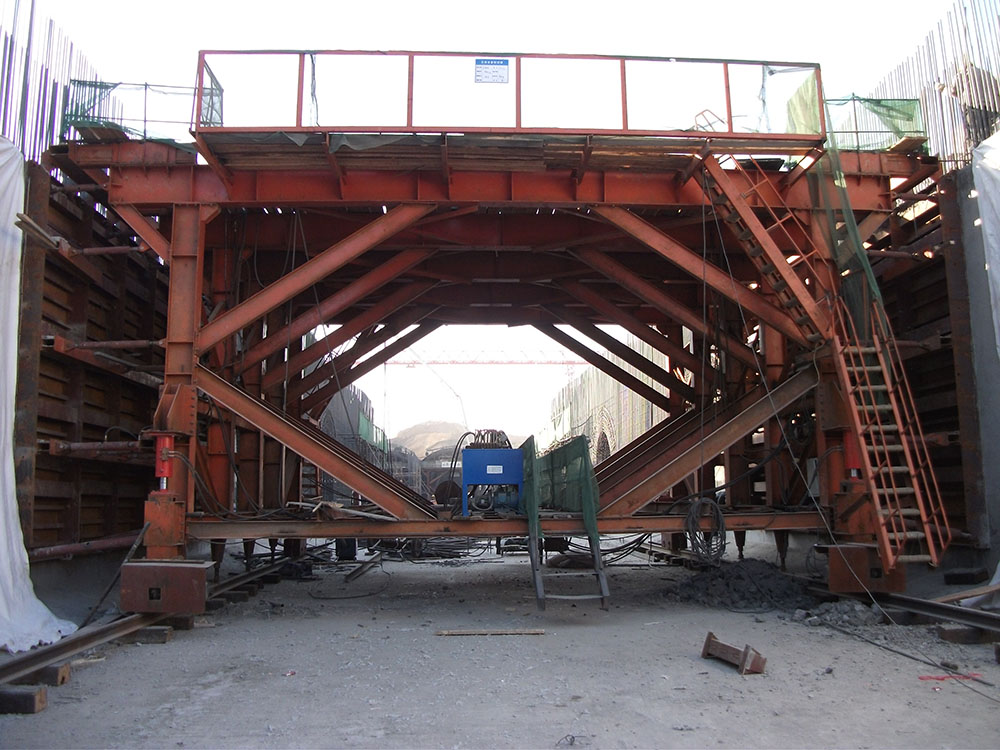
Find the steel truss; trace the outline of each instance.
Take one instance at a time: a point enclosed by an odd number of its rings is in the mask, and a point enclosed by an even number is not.
[[[155,142],[72,143],[51,157],[68,173],[103,186],[107,203],[170,270],[164,387],[153,425],[165,488],[147,503],[149,557],[182,557],[188,539],[524,535],[525,522],[514,519],[457,520],[320,432],[315,421],[338,391],[442,325],[481,323],[534,326],[669,414],[664,422],[596,467],[601,494],[601,532],[681,532],[685,518],[670,503],[713,487],[713,466],[724,464],[730,477],[743,474],[783,441],[783,425],[791,413],[815,414],[817,427],[803,444],[767,459],[762,495],[749,479],[728,488],[725,506],[730,530],[835,529],[870,541],[876,529],[844,510],[865,491],[850,474],[853,437],[829,344],[841,280],[829,246],[828,215],[815,196],[837,190],[830,174],[761,164],[746,157],[749,141],[735,134],[671,137],[563,136],[557,149],[542,133],[527,131],[488,138],[444,134],[399,146],[395,137],[340,158],[329,149],[330,133],[311,134],[298,149],[241,138],[241,132],[201,125],[197,141],[208,164],[175,147]],[[936,171],[935,161],[915,153],[841,154],[855,217],[875,227],[894,210],[893,184],[907,188]],[[283,513],[304,494],[298,480],[303,463],[317,467],[377,506],[381,519],[337,514],[307,520]],[[822,155],[823,134],[753,139],[761,152]],[[667,370],[601,332],[599,324],[618,324],[669,359]],[[806,505],[805,461],[818,457],[819,497]],[[579,533],[577,519],[545,519],[545,533]],[[338,327],[326,338],[307,343],[303,337],[321,325]],[[636,370],[636,376],[610,360],[602,347]],[[682,329],[693,332],[693,345],[685,347]],[[763,446],[751,437],[763,427]],[[565,332],[572,328],[594,347]]]

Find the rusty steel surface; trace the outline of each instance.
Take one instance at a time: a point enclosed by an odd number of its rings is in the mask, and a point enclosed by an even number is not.
[[[213,566],[212,561],[178,561],[142,560],[126,562],[121,568],[121,584],[120,597],[122,610],[129,612],[199,614],[204,612],[208,591],[208,572]]]
[[[391,126],[352,148],[352,129],[309,126],[302,117],[305,53],[297,53],[301,85],[288,138],[273,129],[198,122],[198,147],[208,165],[165,144],[135,141],[74,143],[53,150],[52,163],[90,175],[106,174],[107,201],[134,231],[133,243],[151,248],[170,265],[163,395],[151,423],[175,437],[166,491],[174,500],[149,504],[153,549],[169,557],[188,539],[523,535],[522,519],[458,519],[325,435],[315,425],[328,404],[344,388],[442,325],[483,323],[534,326],[665,412],[669,418],[598,465],[601,533],[681,532],[685,514],[660,514],[670,500],[713,485],[716,465],[751,467],[782,442],[781,428],[794,410],[811,411],[811,392],[829,365],[827,308],[840,283],[816,194],[834,191],[834,178],[775,161],[737,159],[738,154],[820,155],[821,135],[736,133],[727,107],[728,130],[710,133],[638,130],[621,87],[621,128],[540,128],[519,119],[515,126],[417,136],[413,109],[405,126]],[[799,457],[781,455],[767,469],[765,491],[746,489],[748,503],[724,507],[727,529],[823,529],[839,477],[824,475],[818,509],[792,510],[786,496],[806,489]],[[917,155],[846,153],[841,157],[852,207],[876,225],[896,207],[891,187],[935,168],[934,161]],[[300,474],[315,466],[385,512],[385,520],[349,518],[288,505],[305,499]],[[667,358],[661,365],[598,328],[618,324]],[[822,421],[815,442],[800,446],[803,457],[843,442],[842,427]],[[579,519],[543,519],[545,533],[581,533]],[[302,340],[320,326],[329,326],[325,339]],[[845,467],[829,460],[820,471],[843,473]],[[409,86],[419,54],[400,53],[410,63]],[[611,352],[606,356],[582,342],[580,336]],[[763,427],[763,445],[749,439]]]
[[[197,539],[230,538],[313,538],[390,538],[452,536],[470,537],[527,536],[527,521],[519,518],[496,519],[459,518],[450,520],[398,521],[377,521],[354,519],[331,521],[243,521],[188,519],[188,535]],[[727,528],[749,530],[757,529],[814,531],[824,527],[822,514],[815,511],[783,512],[779,511],[734,509],[726,515]],[[672,532],[683,531],[686,515],[664,516],[650,516],[598,518],[598,528],[601,534]],[[580,518],[542,518],[541,525],[542,532],[549,535],[584,535],[586,531]],[[710,519],[704,519],[701,527],[706,531],[712,531]]]

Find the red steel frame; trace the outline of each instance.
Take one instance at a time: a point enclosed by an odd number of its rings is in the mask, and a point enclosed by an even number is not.
[[[809,369],[793,374],[794,357],[807,353],[821,367],[830,353],[806,337],[776,294],[756,283],[764,278],[740,251],[706,187],[709,172],[747,231],[777,264],[797,249],[795,235],[770,235],[771,201],[796,212],[796,225],[815,249],[809,262],[829,287],[840,279],[811,214],[818,211],[805,180],[769,181],[765,191],[749,169],[723,170],[719,160],[756,142],[796,154],[812,153],[824,135],[742,134],[732,129],[728,63],[723,60],[729,133],[630,131],[624,57],[512,55],[519,86],[522,59],[536,57],[621,61],[622,129],[587,132],[580,163],[588,159],[593,137],[646,136],[664,159],[664,168],[631,169],[623,146],[620,166],[547,170],[503,166],[448,169],[449,136],[428,149],[442,169],[339,165],[295,166],[269,156],[266,147],[246,147],[250,162],[235,166],[214,151],[235,133],[318,130],[302,125],[305,55],[294,51],[300,63],[295,125],[266,128],[207,127],[195,121],[194,131],[208,166],[165,144],[139,142],[70,144],[66,158],[107,190],[109,204],[170,267],[165,381],[153,429],[175,439],[175,448],[157,457],[171,466],[163,489],[147,505],[149,556],[167,558],[183,555],[185,540],[270,537],[494,536],[527,532],[521,519],[449,519],[416,494],[338,446],[313,427],[322,409],[340,389],[441,324],[476,321],[535,326],[674,416],[624,449],[599,470],[602,492],[601,532],[679,532],[685,516],[662,512],[658,503],[683,483],[700,488],[709,468],[764,423],[773,445],[777,413],[807,401],[820,380]],[[386,519],[264,520],[258,511],[280,508],[300,490],[291,478],[300,459],[320,467],[381,507]],[[326,246],[287,268],[268,269],[251,284],[234,277],[231,266],[246,259],[249,249],[227,256],[224,222],[232,210],[251,211],[271,251],[293,216]],[[900,154],[843,154],[852,204],[858,212],[889,214],[893,207],[891,180],[927,173],[927,160]],[[768,506],[728,510],[730,529],[820,529],[843,476],[825,469],[820,507],[802,511],[775,509],[775,472],[768,475]],[[670,358],[671,373],[606,341],[595,324],[617,323]],[[619,354],[657,384],[648,385],[559,329],[564,323]],[[815,312],[819,283],[807,288],[795,268],[780,266],[800,304]],[[463,132],[573,135],[577,131],[521,128],[519,95],[515,130],[464,128]],[[413,52],[392,52],[408,57],[408,125],[380,132],[427,132],[412,124]],[[301,336],[323,323],[341,326],[326,339],[303,349]],[[759,325],[765,344],[759,353],[747,345],[741,317]],[[579,520],[543,520],[546,533],[577,533]],[[702,221],[719,219],[719,246],[703,246]],[[226,440],[240,434],[237,477],[226,457]],[[200,114],[207,54],[200,53],[196,116]],[[764,396],[754,371],[764,364],[771,391]],[[696,346],[683,346],[681,325],[695,331]],[[712,404],[730,390],[732,413]],[[825,339],[831,337],[822,314],[813,316]],[[353,347],[332,357],[333,349],[354,339]],[[823,433],[826,441],[838,440],[836,429]],[[207,447],[198,435],[207,424]],[[692,418],[705,415],[697,432]]]

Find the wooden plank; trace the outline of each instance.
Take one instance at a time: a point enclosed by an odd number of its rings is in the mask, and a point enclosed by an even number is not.
[[[13,684],[20,685],[37,685],[60,686],[68,682],[71,675],[71,666],[70,662],[63,662],[61,663],[48,665],[36,671],[23,676],[13,681]]]
[[[523,629],[481,629],[459,630],[441,630],[436,632],[436,636],[497,636],[520,635],[545,635],[544,629],[535,629],[525,628]]]
[[[0,713],[9,714],[33,714],[44,710],[47,705],[47,690],[45,686],[5,686],[0,688]]]
[[[163,644],[173,639],[173,628],[169,626],[149,626],[120,637],[116,640],[121,643],[148,644]]]
[[[1000,583],[996,583],[949,594],[931,600],[939,603],[949,603],[968,598],[975,597],[1000,591]]]

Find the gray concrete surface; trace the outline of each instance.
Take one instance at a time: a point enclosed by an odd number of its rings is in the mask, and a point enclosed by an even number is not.
[[[163,645],[108,645],[87,656],[68,685],[49,689],[49,709],[36,716],[0,716],[0,744],[4,747],[210,748],[263,747],[493,748],[617,747],[997,747],[1000,729],[996,719],[1000,690],[970,681],[920,679],[945,672],[828,628],[794,622],[788,611],[735,612],[672,601],[668,595],[690,572],[678,567],[646,566],[641,558],[611,569],[612,609],[602,612],[595,603],[551,602],[546,613],[536,611],[525,557],[486,557],[449,564],[388,562],[349,584],[343,580],[348,567],[317,569],[316,580],[283,582],[266,587],[250,601],[198,618],[198,626]],[[871,626],[863,635],[908,653],[951,662],[989,682],[1000,684],[1000,665],[993,663],[992,646],[944,644],[925,627]],[[709,630],[728,644],[753,646],[768,659],[766,674],[741,677],[731,665],[699,656]],[[542,628],[545,635],[439,637],[439,629]]]

